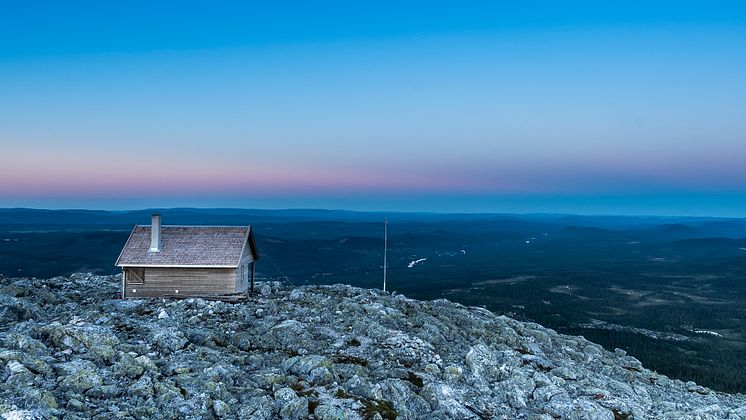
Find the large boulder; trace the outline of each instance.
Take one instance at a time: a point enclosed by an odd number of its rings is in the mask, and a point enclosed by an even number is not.
[[[103,380],[95,364],[89,361],[81,359],[76,359],[69,362],[59,364],[54,367],[58,370],[58,378],[60,385],[63,389],[68,389],[74,392],[83,393],[95,387],[103,385]]]
[[[167,355],[183,349],[189,342],[184,333],[176,327],[168,327],[166,328],[157,328],[149,335],[149,342],[153,343],[161,352]]]
[[[466,356],[465,363],[475,381],[482,382],[492,382],[504,380],[520,365],[520,358],[512,351],[508,349],[497,350],[484,344],[480,344],[470,348]]]
[[[27,320],[38,318],[39,310],[36,306],[19,298],[11,297],[0,293],[0,327]]]
[[[71,350],[76,353],[85,354],[95,361],[109,364],[113,363],[117,353],[114,348],[120,344],[119,340],[109,327],[90,324],[80,320],[75,320],[71,324],[62,324],[59,322],[54,322],[39,329],[40,333],[50,345],[62,350]]]
[[[304,397],[298,396],[295,391],[290,388],[282,388],[274,393],[276,406],[279,410],[280,418],[290,420],[296,420],[308,418],[309,410],[308,400]]]

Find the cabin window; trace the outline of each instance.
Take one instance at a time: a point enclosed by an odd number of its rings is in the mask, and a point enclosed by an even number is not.
[[[127,278],[129,284],[144,284],[145,276],[145,268],[135,268],[129,270]]]

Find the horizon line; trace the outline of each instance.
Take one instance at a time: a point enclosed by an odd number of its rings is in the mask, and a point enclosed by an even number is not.
[[[380,210],[353,210],[341,208],[285,207],[271,208],[249,207],[150,207],[127,209],[81,208],[58,208],[24,207],[0,207],[0,211],[24,210],[58,212],[71,211],[116,213],[133,213],[147,211],[197,210],[201,211],[220,210],[256,211],[275,212],[302,211],[333,212],[340,212],[371,215],[376,214],[386,215],[391,214],[395,215],[468,216],[552,216],[608,217],[635,218],[716,219],[745,220],[746,216],[741,217],[731,216],[658,214],[644,213],[635,214],[603,213],[542,212],[481,212],[451,211],[412,211],[394,210],[390,211]]]

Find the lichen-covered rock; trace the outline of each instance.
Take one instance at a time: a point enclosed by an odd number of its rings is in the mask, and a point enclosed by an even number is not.
[[[38,308],[28,303],[21,299],[2,294],[0,294],[0,326],[32,319],[38,316]]]
[[[584,338],[562,335],[533,323],[522,322],[478,308],[470,308],[443,300],[428,302],[343,285],[291,287],[275,283],[257,283],[260,293],[247,302],[230,304],[199,299],[111,300],[121,284],[121,276],[74,275],[49,279],[0,279],[0,418],[162,418],[329,419],[478,419],[491,418],[556,419],[746,419],[746,396],[718,393],[691,382],[675,381],[645,369],[639,361],[621,350],[610,352]]]
[[[292,400],[286,403],[280,410],[280,416],[282,419],[295,420],[306,419],[309,413],[308,410],[308,403],[307,399],[303,397],[299,397]]]
[[[112,333],[108,327],[89,324],[79,319],[74,319],[70,324],[64,325],[57,322],[52,323],[41,328],[40,332],[48,341],[53,346],[60,349],[65,350],[69,349],[76,353],[85,353],[96,361],[106,363],[111,363],[116,355],[114,348],[119,344],[118,338]]]
[[[364,418],[356,411],[333,405],[322,404],[315,408],[313,413],[316,418],[320,420],[337,420],[341,418],[343,419],[356,420],[361,420]]]
[[[137,396],[141,396],[147,399],[154,394],[153,382],[151,378],[147,376],[143,376],[134,383],[128,387],[127,391],[131,394]]]
[[[254,397],[246,401],[242,402],[240,410],[238,412],[238,417],[242,419],[246,419],[265,420],[273,418],[275,415],[274,405],[272,399],[268,396],[261,396],[259,397]]]
[[[290,388],[283,388],[274,393],[275,403],[279,411],[280,417],[283,419],[290,419],[294,420],[307,418],[309,413],[308,408],[309,408],[308,401],[305,397],[298,396],[294,390]]]
[[[298,320],[292,319],[285,319],[280,322],[271,328],[269,336],[263,337],[266,343],[274,344],[278,347],[290,352],[305,352],[312,338],[308,333],[308,326]]]
[[[514,369],[517,369],[521,364],[520,359],[515,351],[505,348],[497,349],[489,347],[483,344],[479,344],[470,348],[465,357],[465,363],[470,372],[469,377],[469,382],[484,389],[489,388],[482,383],[487,382],[495,382],[504,380],[510,376]]]
[[[232,341],[235,346],[239,349],[245,351],[250,351],[252,347],[251,339],[253,338],[251,334],[246,332],[241,332],[234,335]]]
[[[14,333],[0,333],[0,345],[2,348],[20,351],[27,354],[35,356],[40,356],[48,354],[49,350],[41,341],[19,333]]]
[[[213,409],[217,417],[224,417],[230,414],[230,406],[226,403],[220,400],[216,400],[214,401],[213,402]]]
[[[123,354],[120,356],[120,360],[113,364],[111,370],[113,374],[125,378],[136,379],[140,377],[144,372],[144,368],[139,364],[135,362],[135,358],[128,354]]]
[[[289,358],[282,363],[283,369],[286,372],[297,376],[312,383],[319,384],[327,384],[333,380],[333,376],[329,368],[332,366],[332,361],[323,356],[317,355],[308,355],[306,356],[300,356]]]
[[[155,345],[157,349],[166,354],[170,354],[183,348],[187,345],[189,341],[185,336],[183,332],[174,327],[166,327],[168,328],[160,329],[154,328],[155,331],[151,334],[149,341]]]
[[[82,393],[92,388],[99,386],[103,384],[103,379],[99,374],[95,365],[88,361],[81,359],[76,359],[72,361],[60,364],[55,367],[61,372],[58,376],[61,380],[59,383],[61,388],[70,390],[78,393]]]

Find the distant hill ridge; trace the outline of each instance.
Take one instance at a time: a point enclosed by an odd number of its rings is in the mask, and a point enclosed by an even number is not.
[[[746,218],[686,217],[662,216],[608,216],[602,215],[592,216],[557,214],[464,213],[412,212],[385,212],[315,209],[254,209],[232,208],[163,208],[114,211],[104,210],[64,209],[58,210],[23,208],[0,208],[0,225],[9,224],[77,225],[118,224],[131,225],[137,223],[147,223],[152,212],[158,212],[164,215],[164,222],[196,224],[239,223],[249,218],[254,222],[323,221],[381,221],[385,218],[395,221],[446,221],[489,220],[499,223],[518,223],[527,225],[567,226],[590,227],[610,229],[650,228],[657,225],[662,229],[696,228],[717,229],[728,232],[738,231],[746,232]]]

